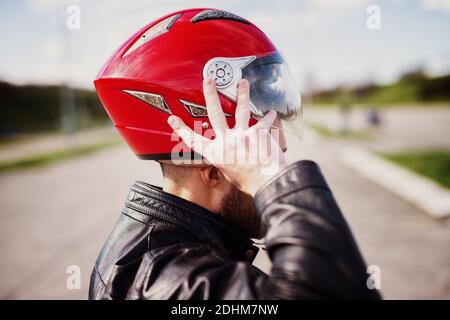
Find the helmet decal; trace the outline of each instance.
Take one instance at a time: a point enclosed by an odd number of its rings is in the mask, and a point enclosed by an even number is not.
[[[124,90],[122,91],[144,102],[149,105],[169,114],[173,114],[172,113],[168,105],[162,96],[157,94],[130,90]]]
[[[184,106],[188,112],[189,112],[192,117],[207,117],[207,109],[205,106],[201,106],[197,104],[180,99],[180,101]]]
[[[123,57],[125,57],[135,50],[148,42],[153,39],[169,31],[169,30],[175,22],[182,14],[177,14],[163,20],[152,27],[142,34],[140,38],[126,51]]]
[[[192,117],[207,117],[207,108],[204,106],[199,105],[192,102],[187,101],[182,99],[180,99],[180,103],[181,102]],[[225,116],[228,117],[232,117],[232,115],[227,113],[225,113]]]

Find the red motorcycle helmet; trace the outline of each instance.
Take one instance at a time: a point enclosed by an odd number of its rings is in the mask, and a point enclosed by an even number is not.
[[[202,81],[207,75],[215,80],[223,110],[227,116],[228,125],[233,128],[236,103],[237,85],[240,79],[245,78],[249,81],[252,117],[250,121],[250,126],[268,110],[275,109],[282,120],[289,120],[299,129],[299,121],[293,121],[301,118],[301,102],[299,90],[290,75],[284,59],[266,35],[258,28],[247,20],[225,11],[213,9],[190,9],[169,14],[149,24],[126,41],[112,56],[101,70],[94,83],[101,101],[113,123],[135,154],[142,159],[167,160],[177,157],[190,158],[195,154],[174,136],[173,131],[167,123],[167,118],[173,114],[178,116],[189,126],[198,132],[200,122],[200,129],[210,128],[202,88]],[[180,142],[184,147],[180,148]]]

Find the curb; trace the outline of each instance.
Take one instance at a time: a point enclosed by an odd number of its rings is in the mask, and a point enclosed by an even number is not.
[[[339,159],[342,164],[390,191],[396,194],[405,200],[415,205],[430,215],[434,218],[444,218],[450,215],[450,191],[446,190],[435,183],[431,180],[424,177],[382,158],[367,150],[356,148],[345,149],[340,155]]]

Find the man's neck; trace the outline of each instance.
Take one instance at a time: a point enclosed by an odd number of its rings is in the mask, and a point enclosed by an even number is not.
[[[195,191],[191,188],[185,186],[181,186],[176,184],[169,180],[164,179],[163,186],[163,191],[174,195],[184,199],[191,202],[195,203],[209,210],[210,211],[215,212],[214,208],[209,198],[206,194],[207,192],[202,191],[197,189]]]

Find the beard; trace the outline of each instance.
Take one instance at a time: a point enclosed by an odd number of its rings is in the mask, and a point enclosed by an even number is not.
[[[232,186],[230,192],[224,197],[219,215],[229,224],[241,230],[250,238],[261,238],[260,231],[260,227],[254,203],[253,197]]]

